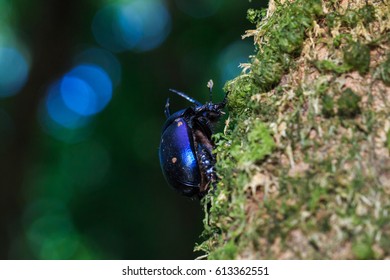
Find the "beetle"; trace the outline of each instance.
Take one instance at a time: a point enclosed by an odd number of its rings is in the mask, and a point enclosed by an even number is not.
[[[213,83],[211,79],[207,85],[210,92],[210,99],[207,103],[203,104],[184,93],[173,89],[168,89],[172,92],[182,97],[194,105],[173,114],[170,111],[169,97],[167,100],[164,111],[167,119],[163,126],[159,151],[159,156],[161,168],[166,181],[178,192],[185,196],[202,198],[217,180],[215,168],[216,159],[213,153],[214,144],[212,139],[213,127],[224,113],[223,110],[227,102],[227,93],[222,102],[216,104],[212,103],[212,91]]]

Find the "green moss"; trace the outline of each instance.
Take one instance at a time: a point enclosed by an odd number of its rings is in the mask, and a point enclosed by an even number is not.
[[[356,115],[360,113],[360,109],[359,104],[361,98],[349,88],[342,92],[340,97],[337,102],[338,108],[338,115],[342,117],[351,118],[355,117]]]
[[[329,13],[326,16],[327,25],[331,28],[335,27],[337,22],[339,19],[339,15],[333,12]]]
[[[348,27],[352,28],[356,27],[359,22],[361,22],[365,25],[375,20],[375,7],[369,4],[367,4],[361,8],[357,10],[348,9],[345,13],[344,15],[340,16],[341,24]]]
[[[365,6],[358,10],[359,17],[362,21],[364,25],[368,24],[374,21],[375,19],[375,9],[373,5],[367,4]]]
[[[360,42],[356,42],[352,40],[350,34],[340,34],[333,39],[333,46],[337,48],[342,45],[344,45],[343,50],[343,63],[337,63],[330,60],[319,60],[313,61],[314,66],[323,73],[328,72],[333,72],[337,74],[342,74],[353,70],[357,70],[362,75],[368,72],[370,63],[370,48],[366,45]]]
[[[237,188],[237,186],[244,186],[248,183],[249,174],[245,171],[248,165],[262,160],[273,151],[275,145],[268,128],[265,124],[256,119],[248,118],[246,114],[235,116],[240,119],[231,124],[231,129],[225,134],[221,133],[214,135],[214,141],[216,145],[217,162],[216,166],[220,180],[217,188],[212,196],[208,196],[201,201],[205,208],[206,215],[204,221],[204,230],[202,236],[207,240],[201,244],[196,246],[195,250],[201,250],[207,252],[213,252],[207,257],[211,259],[231,259],[235,257],[239,247],[233,240],[242,235],[245,224],[245,210],[241,207],[245,202],[246,196],[244,188]],[[233,199],[235,203],[225,203],[229,199]],[[226,240],[231,240],[227,244]]]
[[[268,91],[279,82],[286,68],[285,61],[282,56],[281,56],[276,52],[272,50],[257,55],[257,59],[253,60],[251,69],[252,71],[252,75],[256,84],[260,87],[262,91]]]
[[[330,28],[334,28],[339,22],[341,26],[352,28],[355,28],[361,21],[364,26],[368,24],[375,20],[375,7],[369,4],[366,5],[359,9],[349,9],[342,15],[336,12],[332,12],[328,13],[326,17],[327,23]]]
[[[276,102],[279,98],[275,95],[268,98],[264,98],[261,102],[253,102],[249,105],[252,110],[252,113],[258,116],[259,120],[263,122],[267,122],[268,123],[276,120],[277,119],[277,115],[278,107]]]
[[[248,21],[254,24],[258,23],[261,19],[265,17],[266,13],[266,9],[257,10],[255,9],[248,9],[247,13],[247,17]]]
[[[333,98],[328,95],[324,95],[322,98],[322,113],[323,113],[325,117],[330,118],[328,117],[333,117],[335,113],[334,112],[334,103]]]
[[[344,57],[344,62],[349,65],[354,69],[358,71],[359,71],[360,74],[364,74],[368,72],[369,68],[370,60],[370,51],[369,47],[359,42],[355,42],[351,41],[344,49],[343,51]]]
[[[226,157],[233,160],[236,168],[242,166],[244,166],[252,162],[256,162],[261,160],[271,153],[275,145],[272,137],[267,126],[263,123],[257,120],[248,120],[241,122],[232,130],[230,135],[226,136],[222,134],[215,134],[215,141],[217,145],[216,152],[221,157]],[[225,158],[221,158],[219,162],[224,162]]]
[[[317,83],[315,87],[316,91],[320,96],[324,94],[328,91],[330,86],[329,82],[326,81],[324,82],[319,81],[321,82]],[[298,88],[301,89],[301,88],[302,87]]]
[[[385,85],[390,86],[390,55],[388,55],[386,60],[377,68],[377,70],[379,74],[379,78],[383,81]]]
[[[347,64],[343,64],[339,65],[329,60],[321,60],[319,61],[315,61],[314,64],[319,71],[324,72],[333,72],[339,74],[345,73],[351,70],[352,68],[353,67]]]
[[[227,82],[224,88],[225,92],[229,92],[228,104],[227,105],[229,111],[234,112],[240,115],[244,110],[248,108],[248,104],[250,101],[250,97],[260,91],[260,89],[254,82],[252,77],[248,75],[242,75],[231,81]]]
[[[243,165],[247,164],[251,162],[256,162],[262,160],[265,156],[270,155],[275,145],[267,126],[260,122],[255,122],[247,126],[251,128],[247,134],[246,139],[241,143],[237,143],[231,150],[231,154],[233,158],[237,161],[239,165]]]
[[[324,14],[322,7],[322,1],[320,0],[312,0],[310,1],[304,1],[300,4],[303,6],[301,6],[305,13],[308,14],[314,15],[318,17],[319,16],[323,16]]]
[[[374,259],[375,257],[374,251],[372,249],[371,242],[359,241],[353,244],[352,250],[356,258],[361,260]]]
[[[222,260],[231,260],[236,258],[237,252],[237,248],[233,241],[230,241],[224,246],[220,248],[219,248],[209,255],[208,259],[213,260],[213,259]]]
[[[341,17],[341,21],[342,25],[349,27],[356,27],[357,24],[359,20],[359,15],[358,11],[353,10],[349,9],[345,12],[345,14]]]
[[[316,18],[323,15],[322,6],[322,0],[309,1],[299,0],[292,3],[278,4],[277,8],[273,17],[263,28],[264,36],[264,43],[260,46],[260,50],[252,62],[252,74],[255,81],[264,91],[270,90],[278,84],[283,74],[289,69],[292,58],[300,54],[304,40],[306,37],[306,31],[313,26],[313,23]],[[281,22],[284,24],[277,24]]]
[[[282,52],[290,54],[299,53],[301,50],[302,45],[305,37],[304,32],[304,28],[302,25],[296,24],[291,24],[282,28],[280,35],[281,35],[279,39],[279,46]]]
[[[252,57],[250,71],[242,74],[225,85],[225,91],[229,91],[229,118],[224,132],[214,136],[219,181],[217,188],[202,200],[205,211],[203,238],[206,240],[195,248],[208,254],[208,259],[259,258],[307,258],[311,259],[352,258],[366,259],[387,257],[390,253],[389,222],[389,205],[386,192],[381,184],[383,169],[377,161],[367,168],[366,156],[372,144],[368,139],[369,134],[378,133],[378,127],[383,128],[383,111],[380,116],[373,105],[379,100],[370,92],[355,92],[347,86],[344,73],[355,71],[364,74],[369,72],[371,49],[381,62],[383,51],[378,52],[377,48],[386,49],[384,31],[373,35],[370,27],[363,31],[382,39],[377,39],[375,45],[367,41],[360,28],[354,27],[380,20],[375,14],[375,9],[380,8],[368,5],[356,10],[348,9],[346,13],[335,1],[331,2],[296,0],[282,4],[278,1],[272,2],[272,13],[260,22],[261,12],[249,11],[247,16],[258,25],[255,37],[258,53]],[[375,78],[389,82],[389,56],[375,71]],[[325,47],[330,55],[329,60],[310,61],[318,46]],[[323,20],[322,3],[331,13]],[[325,33],[326,27],[337,28],[336,32]],[[368,100],[363,107],[360,101],[366,93]],[[390,131],[385,144],[390,150]],[[316,20],[319,28],[311,32]],[[303,48],[306,55],[298,57]]]

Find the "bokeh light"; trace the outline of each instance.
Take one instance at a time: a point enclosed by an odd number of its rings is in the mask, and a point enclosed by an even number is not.
[[[87,125],[90,124],[93,119],[89,116],[83,116],[69,109],[61,96],[61,81],[56,81],[48,88],[46,97],[44,99],[40,107],[38,114],[38,118],[42,128],[46,133],[63,142],[70,143],[78,142],[84,140],[91,132],[91,127]]]
[[[100,68],[104,69],[109,76],[112,82],[113,86],[118,86],[121,80],[121,72],[122,74],[121,66],[117,58],[110,52],[106,50],[100,48],[92,47],[94,48],[89,48],[83,51],[76,55],[74,61],[75,61],[74,65],[86,64],[99,66]]]
[[[90,119],[88,117],[81,115],[74,111],[69,108],[64,101],[62,97],[61,86],[61,81],[55,83],[49,88],[45,103],[47,112],[50,118],[60,125],[66,128],[71,128],[69,129],[78,128],[84,126],[89,123]]]
[[[76,142],[81,140],[87,135],[89,130],[82,131],[92,121],[92,117],[103,110],[108,104],[112,97],[113,88],[111,80],[108,74],[101,67],[91,64],[81,64],[72,69],[59,80],[55,82],[49,87],[39,116],[41,124],[46,132],[58,139],[67,142]]]
[[[238,75],[242,70],[239,66],[241,62],[242,63],[247,63],[249,59],[248,60],[248,56],[252,54],[253,48],[253,44],[245,42],[240,40],[241,41],[236,41],[227,46],[221,53],[218,59],[218,67],[220,74],[221,85],[222,84]]]
[[[12,96],[18,93],[25,83],[27,81],[29,69],[29,64],[26,58],[19,49],[15,47],[5,46],[0,46],[0,98],[5,97]]]
[[[68,208],[60,199],[52,198],[46,198],[34,201],[28,206],[27,216],[24,217],[24,223],[26,228],[27,238],[34,255],[39,258],[46,259],[63,259],[70,258],[76,251],[80,242],[78,234],[73,224]]]
[[[185,13],[195,18],[203,18],[208,17],[213,15],[217,12],[220,7],[222,3],[222,0],[176,0],[176,3],[179,9],[183,11]]]
[[[107,73],[101,68],[95,65],[79,65],[74,68],[62,78],[61,83],[60,92],[66,106],[71,110],[82,116],[87,116],[96,114],[106,107],[112,96],[112,83]]]
[[[171,28],[171,19],[168,11],[162,1],[158,0],[134,0],[127,4],[108,5],[104,7],[96,13],[92,25],[92,30],[96,40],[101,46],[115,52],[122,52],[127,50],[131,50],[141,52],[151,50],[161,45],[168,35]]]

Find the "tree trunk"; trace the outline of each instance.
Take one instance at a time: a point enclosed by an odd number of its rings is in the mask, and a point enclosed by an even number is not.
[[[37,110],[45,92],[45,87],[62,73],[69,66],[73,36],[70,26],[77,25],[79,17],[77,11],[78,1],[42,0],[34,5],[44,8],[40,9],[41,15],[23,18],[22,25],[24,31],[30,30],[31,51],[33,62],[30,72],[29,81],[17,96],[13,97],[13,101],[10,114],[13,120],[14,128],[10,144],[4,148],[5,152],[1,154],[0,163],[1,174],[0,179],[0,259],[8,259],[12,257],[11,246],[16,234],[20,231],[20,224],[23,202],[23,186],[25,178],[26,168],[31,160],[32,146]]]
[[[204,242],[196,246],[196,250],[203,251],[209,259],[390,259],[390,5],[389,0],[359,0],[345,1],[315,0],[271,1],[267,12],[248,10],[248,18],[257,24],[256,30],[247,31],[246,36],[253,36],[258,53],[252,59],[250,64],[244,65],[242,74],[226,84],[225,88],[229,93],[229,117],[224,133],[215,135],[218,173],[220,178],[216,191],[205,198]]]

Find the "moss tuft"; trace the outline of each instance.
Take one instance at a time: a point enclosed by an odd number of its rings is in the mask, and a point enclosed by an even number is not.
[[[379,73],[379,78],[383,81],[385,85],[390,86],[390,53],[387,57],[387,58],[377,69],[377,70]]]
[[[375,14],[375,10],[374,6],[370,4],[367,4],[360,9],[358,11],[359,16],[362,21],[364,25],[368,24],[374,21],[376,16]]]
[[[355,9],[349,8],[342,14],[338,12],[329,12],[326,16],[326,21],[329,28],[332,29],[339,25],[350,28],[355,28],[360,22],[364,25],[367,25],[375,20],[376,15],[374,6],[366,3],[363,7],[359,9]]]
[[[307,30],[311,28],[316,18],[323,15],[322,6],[322,1],[318,0],[310,1],[298,0],[292,3],[278,4],[277,8],[273,16],[274,19],[284,24],[274,24],[275,22],[271,20],[263,26],[264,38],[259,51],[252,62],[252,74],[256,83],[265,91],[272,89],[280,80],[282,76],[290,66],[292,58],[300,55]]]
[[[339,65],[329,60],[322,60],[320,61],[315,61],[314,64],[318,70],[322,72],[322,73],[329,72],[333,72],[339,74],[345,73],[351,70],[352,68],[353,67],[347,64],[343,64]]]
[[[356,115],[360,113],[360,110],[359,103],[361,99],[358,95],[349,88],[342,92],[340,97],[337,102],[338,108],[338,115],[342,117],[351,118],[355,117]]]
[[[247,20],[252,23],[254,24],[258,23],[261,19],[265,17],[266,13],[266,9],[258,10],[252,9],[248,9],[247,14]]]
[[[341,17],[341,24],[345,26],[353,28],[354,26],[355,28],[359,20],[359,15],[358,11],[354,10],[348,9],[345,14]]]
[[[247,135],[246,139],[240,143],[234,143],[236,144],[234,148],[232,146],[231,153],[232,157],[237,161],[239,165],[244,165],[251,162],[258,162],[271,153],[275,145],[273,139],[270,134],[269,130],[267,126],[260,122],[254,122],[251,124],[246,124],[247,127],[250,127],[250,130],[246,133]]]
[[[344,62],[349,65],[354,69],[358,71],[360,74],[364,74],[368,72],[369,68],[370,60],[370,51],[369,47],[359,42],[354,42],[352,41],[345,47],[343,51],[344,55]]]
[[[252,77],[248,75],[241,75],[226,84],[224,88],[225,92],[229,92],[228,104],[227,105],[228,110],[237,114],[241,114],[247,108],[250,101],[251,96],[255,94],[259,91],[259,87],[255,84]]]
[[[282,56],[278,55],[277,53],[272,50],[271,51],[258,55],[258,57],[252,61],[252,65],[251,69],[252,71],[252,75],[256,84],[260,87],[262,91],[267,91],[273,88],[280,80],[285,70],[284,70],[286,66]]]
[[[339,19],[339,15],[334,12],[333,12],[326,14],[326,20],[328,27],[332,28],[336,26],[337,22]]]
[[[322,98],[322,112],[325,117],[330,118],[328,117],[333,117],[335,113],[334,110],[334,103],[333,98],[328,95],[324,95]]]
[[[362,260],[366,260],[373,259],[375,258],[374,251],[373,251],[371,246],[371,242],[365,242],[361,241],[354,244],[353,245],[352,250],[356,258]]]
[[[231,260],[236,258],[237,252],[238,251],[233,241],[230,241],[224,246],[216,250],[211,254],[210,254],[208,258],[211,260],[215,259],[218,260],[218,259]]]

